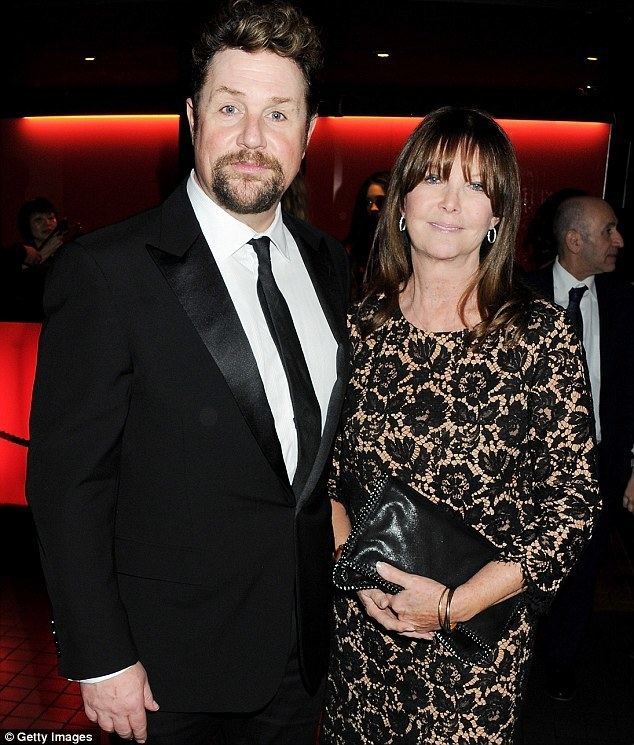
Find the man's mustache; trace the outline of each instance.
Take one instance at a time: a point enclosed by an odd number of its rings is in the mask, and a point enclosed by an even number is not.
[[[250,153],[229,153],[222,156],[216,161],[216,168],[222,168],[229,165],[244,164],[256,165],[261,167],[265,167],[277,173],[282,174],[282,169],[280,163],[274,158],[257,151]]]

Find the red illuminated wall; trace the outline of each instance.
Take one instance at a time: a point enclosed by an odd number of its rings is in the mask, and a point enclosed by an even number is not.
[[[174,185],[178,172],[178,115],[159,116],[48,117],[0,120],[0,168],[1,240],[5,245],[18,239],[14,219],[23,200],[39,195],[48,196],[69,219],[89,230],[124,218],[159,203]],[[407,136],[422,119],[413,117],[320,117],[306,155],[306,177],[311,203],[312,222],[342,240],[348,231],[351,210],[359,185],[373,171],[390,169]],[[522,172],[525,221],[550,193],[574,185],[600,197],[603,193],[610,128],[608,124],[543,121],[500,120],[516,146]]]
[[[34,376],[37,347],[40,331],[40,324],[28,323],[0,323],[0,431],[24,440],[29,438],[28,421]],[[24,504],[24,486],[27,448],[22,445],[7,440],[0,436],[0,503],[17,504]]]
[[[94,116],[25,118],[0,120],[0,202],[2,210],[0,242],[5,246],[19,239],[16,224],[17,211],[23,202],[36,196],[47,196],[69,220],[80,224],[84,232],[111,223],[158,204],[173,187],[178,175],[178,147],[179,115],[161,115],[157,116]]]
[[[306,181],[311,203],[311,218],[314,224],[341,240],[346,236],[353,204],[360,185],[372,172],[391,168],[407,137],[422,118],[390,117],[321,117],[318,122],[310,142],[306,158]],[[566,187],[577,187],[597,196],[603,196],[610,130],[609,124],[549,121],[499,120],[515,146],[521,170],[523,190],[523,218],[525,223],[549,194]]]
[[[18,209],[25,200],[38,196],[47,196],[71,223],[79,223],[83,232],[111,223],[158,204],[173,187],[178,176],[179,154],[179,115],[143,116],[93,116],[25,118],[0,120],[0,169],[1,243],[6,246],[19,239],[16,223]],[[23,439],[28,438],[28,421],[39,325],[0,323],[0,430]],[[26,448],[0,437],[0,503],[24,504],[24,484]]]
[[[13,223],[19,206],[25,199],[38,195],[48,196],[70,220],[79,222],[86,231],[120,219],[158,203],[173,185],[178,163],[178,116],[161,117],[75,117],[8,120],[0,121],[0,202],[2,206],[2,239],[5,244],[17,239]],[[353,117],[325,117],[318,120],[306,157],[306,177],[313,223],[342,240],[346,236],[354,198],[361,182],[373,171],[390,169],[406,138],[421,118]],[[610,129],[608,124],[535,121],[500,120],[516,147],[522,173],[524,221],[529,217],[551,192],[574,186],[599,196],[603,194]],[[0,429],[22,438],[28,438],[28,419],[39,325],[29,324],[0,324]],[[24,503],[25,448],[0,439],[0,502]]]

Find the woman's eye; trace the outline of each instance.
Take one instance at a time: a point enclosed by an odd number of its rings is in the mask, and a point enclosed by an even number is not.
[[[485,192],[484,187],[482,183],[480,182],[470,182],[470,188],[474,190],[474,191]]]
[[[441,179],[437,174],[429,174],[424,178],[425,183],[434,184],[440,183]]]

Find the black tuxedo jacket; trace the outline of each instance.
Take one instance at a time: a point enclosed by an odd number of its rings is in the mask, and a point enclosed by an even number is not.
[[[327,666],[333,540],[324,481],[347,379],[346,313],[348,277],[346,254],[338,243],[298,220],[283,218],[295,238],[338,346],[337,375],[318,455],[301,493],[292,493],[270,410],[250,346],[182,184],[161,207],[94,233],[63,249],[49,279],[32,410],[27,492],[39,534],[43,564],[53,606],[61,675],[78,679],[110,673],[141,660],[156,698],[165,711],[250,711],[264,705],[275,693],[290,652],[292,618],[296,610],[301,668],[306,687],[315,691]]]
[[[604,498],[614,505],[620,504],[631,470],[631,449],[634,442],[634,287],[612,273],[594,275],[599,308],[600,346],[600,368],[601,380],[599,410],[602,438],[599,462],[601,488]],[[548,300],[554,301],[553,264],[525,276],[527,283]]]

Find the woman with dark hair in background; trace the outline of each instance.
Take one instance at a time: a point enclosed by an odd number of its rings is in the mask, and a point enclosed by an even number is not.
[[[2,314],[5,319],[35,321],[43,319],[42,299],[46,272],[50,264],[47,260],[52,257],[64,241],[64,235],[67,230],[66,223],[59,220],[58,213],[51,201],[44,197],[38,197],[25,202],[18,211],[17,222],[22,241],[3,251],[3,290],[3,309]]]
[[[493,543],[498,555],[457,588],[378,562],[378,574],[404,589],[394,594],[375,589],[336,594],[334,640],[322,742],[350,745],[512,743],[532,649],[536,612],[545,609],[589,538],[598,508],[591,401],[579,340],[560,309],[528,295],[514,280],[513,259],[521,203],[518,165],[509,139],[492,118],[475,110],[447,107],[430,113],[409,138],[395,166],[376,235],[368,291],[351,316],[352,373],[331,483],[336,546],[344,543],[377,478],[391,475]],[[522,593],[519,609],[485,660],[476,664],[454,653],[446,642],[456,628],[490,607]]]
[[[354,299],[360,298],[362,291],[363,281],[368,259],[374,238],[381,209],[384,202],[389,180],[389,171],[379,171],[372,174],[362,183],[354,203],[350,230],[344,242],[350,257],[351,265],[352,287],[351,291]]]

